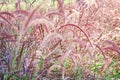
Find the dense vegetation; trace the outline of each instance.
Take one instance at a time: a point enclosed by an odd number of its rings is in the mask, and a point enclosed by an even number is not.
[[[120,78],[120,0],[0,0],[0,80],[119,80]]]

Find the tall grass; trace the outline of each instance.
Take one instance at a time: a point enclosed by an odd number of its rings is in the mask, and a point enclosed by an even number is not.
[[[118,0],[71,0],[71,2],[68,0],[58,0],[54,1],[51,0],[51,4],[46,2],[48,0],[41,1],[37,1],[33,0],[32,2],[26,2],[26,0],[21,1],[19,0],[11,2],[5,1],[7,0],[3,0],[0,5],[1,9],[0,14],[0,79],[3,80],[42,80],[46,79],[50,80],[54,79],[67,80],[85,80],[90,79],[94,80],[103,79],[107,80],[114,79],[120,79],[120,49],[120,16],[119,18],[120,12],[120,1]],[[12,3],[14,9],[10,11],[9,7],[10,3]],[[25,7],[23,10],[22,6],[23,2]],[[6,6],[6,8],[3,7]]]

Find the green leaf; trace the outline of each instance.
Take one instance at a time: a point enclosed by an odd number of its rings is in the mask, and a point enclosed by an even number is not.
[[[116,74],[110,76],[110,78],[120,78],[120,73],[116,73]]]
[[[113,66],[114,65],[116,61],[114,59],[110,64],[109,66]]]
[[[33,75],[32,80],[34,80],[38,72],[41,68],[43,61],[44,60],[43,57],[41,57],[39,62],[38,65],[37,69],[36,70]]]

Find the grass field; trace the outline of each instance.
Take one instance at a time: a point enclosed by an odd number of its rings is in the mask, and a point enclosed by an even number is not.
[[[17,0],[1,0],[0,9],[0,80],[119,80],[120,78],[120,7],[119,9],[120,4],[120,0],[25,0],[21,1]],[[2,1],[7,1],[3,3]]]

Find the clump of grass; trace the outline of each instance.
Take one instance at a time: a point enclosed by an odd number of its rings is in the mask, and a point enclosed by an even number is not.
[[[24,6],[26,6],[23,11],[22,5],[22,1],[18,0],[15,2],[11,3],[16,5],[13,10],[4,10],[2,6],[6,6],[9,9],[7,6],[11,2],[2,2],[0,15],[0,73],[0,80],[16,80],[23,79],[21,80],[54,79],[64,79],[62,80],[71,79],[77,79],[75,80],[84,79],[119,79],[120,69],[119,65],[120,61],[120,36],[118,35],[120,32],[120,17],[119,19],[120,11],[119,7],[120,3],[119,0],[113,1],[115,0],[77,0],[70,4],[65,4],[67,0],[66,1],[62,0],[53,1],[54,5],[50,7],[49,4],[46,3],[46,1],[39,1],[41,2],[38,6],[37,3],[38,1],[33,0],[27,4],[26,0]],[[49,6],[49,7],[44,7],[44,4]]]

